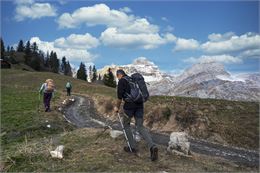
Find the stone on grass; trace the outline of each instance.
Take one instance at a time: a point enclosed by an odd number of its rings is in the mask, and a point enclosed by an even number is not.
[[[123,134],[123,132],[118,130],[110,130],[110,136],[115,139],[116,138]]]
[[[190,152],[190,142],[188,141],[188,137],[187,133],[183,132],[172,132],[170,136],[170,141],[169,141],[167,150],[174,153],[179,153],[179,152],[185,154],[186,155],[188,155]],[[177,152],[175,151],[179,151]]]
[[[52,157],[52,158],[56,158],[61,159],[63,158],[63,154],[64,146],[63,145],[59,145],[54,151],[50,151],[50,153]]]

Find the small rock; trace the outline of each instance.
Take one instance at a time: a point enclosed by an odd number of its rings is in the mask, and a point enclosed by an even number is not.
[[[170,141],[169,141],[167,150],[170,151],[174,152],[174,149],[176,152],[176,150],[183,153],[187,155],[190,153],[190,142],[188,142],[188,137],[187,133],[183,132],[172,132],[170,136]]]
[[[49,128],[52,126],[49,124],[46,126]]]
[[[52,158],[56,158],[61,159],[63,158],[63,154],[64,146],[63,145],[59,145],[54,151],[50,151],[50,153],[52,157]]]
[[[231,110],[234,108],[231,106],[226,106],[226,109]]]
[[[110,130],[110,136],[115,139],[116,138],[123,134],[123,132],[118,130]]]
[[[60,107],[57,109],[60,111],[62,111],[62,108]]]

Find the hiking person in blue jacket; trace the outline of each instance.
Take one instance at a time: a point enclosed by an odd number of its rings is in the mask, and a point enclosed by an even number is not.
[[[72,84],[69,82],[66,83],[67,96],[70,96],[71,94]]]
[[[152,139],[149,133],[145,128],[143,125],[144,117],[144,103],[142,102],[138,103],[134,102],[128,102],[126,98],[126,96],[130,94],[130,91],[131,87],[129,83],[127,78],[131,78],[122,70],[117,70],[116,75],[119,81],[118,80],[117,93],[118,99],[117,104],[114,109],[114,110],[117,114],[118,113],[123,99],[124,103],[123,107],[125,115],[123,117],[123,125],[129,142],[131,147],[131,151],[128,146],[124,147],[124,151],[128,152],[132,151],[133,153],[137,152],[136,145],[136,143],[133,137],[132,131],[130,125],[131,119],[134,117],[137,129],[142,136],[148,144],[150,151],[151,156],[151,160],[154,161],[158,159],[158,149],[152,140]]]
[[[45,81],[46,82],[42,84],[40,90],[39,89],[39,94],[42,94],[43,92],[43,101],[45,109],[45,112],[49,112],[51,111],[50,106],[50,102],[52,97],[54,97],[54,83],[52,79],[48,79]]]

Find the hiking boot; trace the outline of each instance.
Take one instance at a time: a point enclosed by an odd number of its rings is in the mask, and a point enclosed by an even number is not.
[[[150,148],[151,160],[151,161],[155,161],[158,160],[158,148],[155,146],[154,146]]]
[[[127,146],[125,146],[124,149],[125,152],[131,152],[129,147]],[[133,153],[136,153],[138,151],[134,148],[131,148]]]

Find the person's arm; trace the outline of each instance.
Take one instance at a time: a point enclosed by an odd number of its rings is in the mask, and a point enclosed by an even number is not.
[[[117,97],[118,97],[115,109],[116,113],[117,112],[119,111],[122,101],[125,89],[125,82],[127,81],[123,80],[119,80],[117,88]]]
[[[42,94],[42,93],[45,88],[45,83],[43,83],[40,88],[39,93]]]

